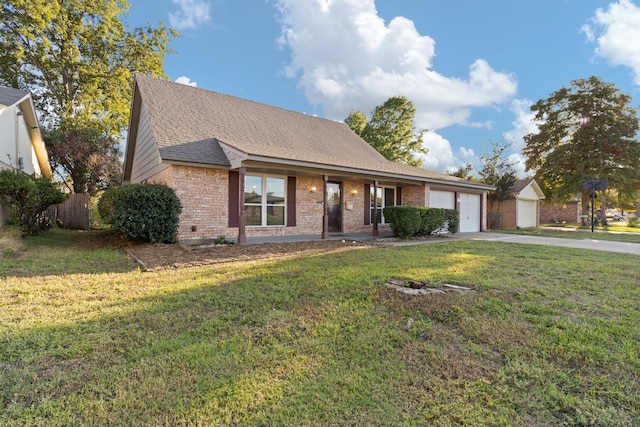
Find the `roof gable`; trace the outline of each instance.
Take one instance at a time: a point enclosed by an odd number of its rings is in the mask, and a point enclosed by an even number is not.
[[[536,200],[543,199],[545,198],[544,194],[539,186],[535,180],[531,178],[517,180],[512,186],[509,191],[511,193],[517,198],[521,199]]]
[[[0,86],[0,107],[13,105],[18,103],[28,96],[29,92],[23,90]]]
[[[14,106],[23,116],[24,121],[33,151],[41,173],[47,178],[51,179],[53,175],[47,151],[42,137],[35,107],[30,92],[18,89],[0,86],[0,114],[7,107]]]

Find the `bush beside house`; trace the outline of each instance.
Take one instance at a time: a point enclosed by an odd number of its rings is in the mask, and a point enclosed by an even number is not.
[[[154,243],[172,243],[176,242],[180,214],[182,209],[180,202],[173,189],[165,185],[159,184],[132,184],[130,185],[110,188],[104,192],[98,203],[98,211],[104,222],[111,225],[113,229],[121,233],[127,238]]]
[[[9,223],[18,225],[25,234],[36,234],[50,224],[46,213],[48,206],[63,202],[66,196],[47,178],[30,175],[17,171],[6,169],[0,172],[0,203],[6,206],[6,212],[9,217]]]
[[[425,236],[439,233],[445,231],[455,234],[458,230],[458,214],[457,210],[437,208],[427,208],[415,206],[391,206],[383,208],[383,214],[387,222],[391,224],[392,231],[396,237],[404,238],[418,236]]]

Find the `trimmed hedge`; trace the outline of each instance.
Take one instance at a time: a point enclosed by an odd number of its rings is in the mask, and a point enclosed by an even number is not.
[[[182,209],[179,199],[173,189],[165,185],[159,184],[133,184],[124,186],[110,188],[104,192],[98,203],[98,210],[104,222],[111,225],[114,229],[131,239],[154,243],[172,243],[176,242],[180,214]]]
[[[457,233],[459,221],[457,211],[449,209],[433,208],[429,208],[414,206],[391,206],[383,208],[383,214],[386,221],[390,224],[395,236],[403,238],[418,236],[425,236],[435,234],[441,231],[445,230],[451,233]]]

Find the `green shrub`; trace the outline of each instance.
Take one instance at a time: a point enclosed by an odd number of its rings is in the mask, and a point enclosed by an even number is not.
[[[395,236],[405,238],[415,236],[425,236],[434,234],[443,230],[456,233],[458,229],[458,216],[457,211],[448,209],[432,208],[428,208],[413,206],[393,206],[383,208],[383,214],[387,222],[390,223]]]
[[[459,229],[459,212],[454,209],[445,209],[444,216],[444,220],[448,231],[453,234],[457,233]]]
[[[627,226],[629,227],[636,228],[640,228],[640,217],[632,217],[634,218],[629,218],[628,221]]]
[[[112,225],[114,220],[114,211],[115,201],[119,187],[112,187],[103,191],[98,201],[97,206],[98,213],[100,217],[104,223]]]
[[[179,222],[179,216],[182,208],[179,200],[173,189],[165,185],[157,184],[133,184],[124,186],[111,188],[104,193],[99,203],[99,212],[104,221],[130,239],[156,243],[172,243],[176,241]]]
[[[421,212],[421,208],[412,206],[391,206],[383,208],[383,214],[386,222],[390,224],[395,236],[402,238],[418,235],[420,231],[422,221]]]
[[[29,175],[11,170],[1,170],[0,175],[0,202],[10,207],[11,223],[18,225],[24,233],[34,235],[49,225],[49,220],[46,211],[49,206],[63,202],[66,197],[55,184],[46,178]]]

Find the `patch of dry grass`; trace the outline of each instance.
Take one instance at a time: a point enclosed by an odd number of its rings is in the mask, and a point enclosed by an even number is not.
[[[5,226],[0,229],[0,257],[14,257],[21,253],[24,247],[24,243],[22,237],[22,233],[18,227],[10,226]]]

